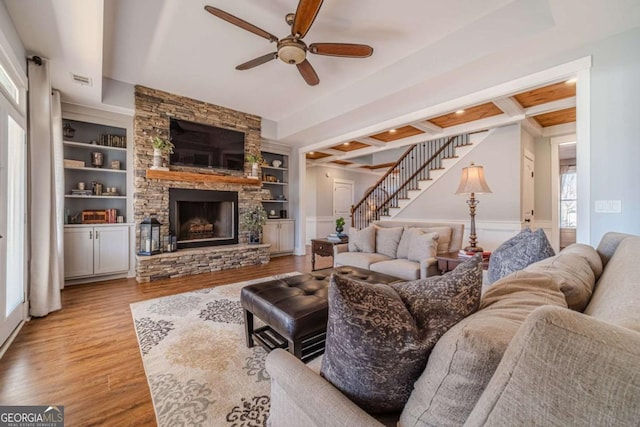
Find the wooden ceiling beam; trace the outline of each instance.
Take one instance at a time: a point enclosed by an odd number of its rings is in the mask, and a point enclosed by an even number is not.
[[[411,123],[411,126],[423,131],[428,134],[433,135],[437,135],[442,133],[443,132],[443,128],[427,121],[423,121],[419,122]]]
[[[530,107],[524,110],[524,114],[528,117],[534,116],[551,112],[555,111],[562,110],[576,106],[576,97],[572,97],[550,102],[545,104],[541,104],[536,106]]]
[[[524,114],[524,110],[520,104],[517,101],[510,97],[506,97],[498,99],[493,101],[503,112],[511,117]]]

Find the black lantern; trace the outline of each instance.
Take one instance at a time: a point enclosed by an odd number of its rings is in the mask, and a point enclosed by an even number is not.
[[[140,241],[138,255],[152,255],[159,254],[161,246],[160,243],[160,229],[161,223],[156,218],[153,217],[149,218],[145,218],[140,224]]]

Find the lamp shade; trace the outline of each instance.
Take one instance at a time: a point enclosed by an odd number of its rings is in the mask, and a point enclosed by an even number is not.
[[[472,162],[471,165],[462,169],[462,174],[459,186],[455,194],[464,195],[473,193],[477,194],[488,193],[492,192],[485,181],[483,167],[474,165]]]

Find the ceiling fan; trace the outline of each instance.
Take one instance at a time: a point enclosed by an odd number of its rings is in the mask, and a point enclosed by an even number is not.
[[[371,56],[374,49],[368,45],[344,43],[313,43],[308,46],[302,40],[309,30],[315,19],[324,0],[300,0],[296,12],[287,14],[285,20],[291,27],[291,34],[281,39],[264,30],[220,9],[206,5],[205,10],[217,17],[277,44],[277,51],[259,57],[237,66],[236,70],[247,70],[277,58],[288,64],[295,64],[307,84],[313,86],[319,84],[319,79],[314,69],[306,58],[307,52],[320,55],[356,58],[365,58]]]

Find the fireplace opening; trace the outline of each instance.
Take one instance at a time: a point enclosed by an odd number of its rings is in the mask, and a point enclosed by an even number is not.
[[[169,189],[170,221],[170,231],[176,235],[178,248],[224,245],[238,243],[238,192],[182,189]]]

